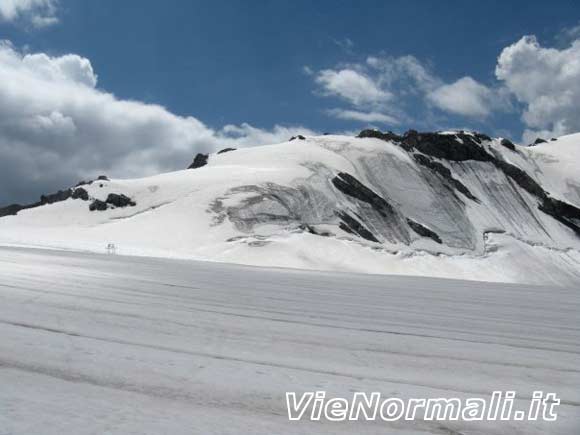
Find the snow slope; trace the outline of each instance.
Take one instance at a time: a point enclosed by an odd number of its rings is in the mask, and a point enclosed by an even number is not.
[[[562,199],[566,200],[580,207],[580,134],[573,134],[560,137],[555,141],[546,142],[534,147],[527,148],[528,154],[536,163],[537,167],[535,173],[544,185],[548,186],[548,189],[561,195]]]
[[[580,339],[579,294],[576,288],[485,283],[419,278],[299,271],[188,261],[0,247],[0,433],[13,435],[242,434],[479,434],[572,435],[580,429]],[[516,409],[526,409],[533,390],[557,393],[561,400],[557,422],[514,422],[411,421],[366,423],[288,422],[284,392],[326,390],[329,395],[350,397],[353,391],[374,392],[403,399],[426,397],[488,397],[493,390],[516,390]]]
[[[243,149],[211,155],[206,166],[141,179],[97,181],[80,187],[86,190],[90,200],[71,199],[21,211],[17,215],[0,217],[0,244],[104,252],[107,243],[114,243],[121,254],[185,258],[265,266],[445,277],[493,281],[567,284],[580,282],[580,178],[576,169],[580,164],[580,135],[572,135],[535,147],[506,146],[501,140],[470,133],[450,132],[387,138],[334,136],[309,137],[275,145]],[[112,208],[102,211],[89,211],[89,204],[96,199],[105,200],[110,193],[123,194],[137,203],[133,206]]]

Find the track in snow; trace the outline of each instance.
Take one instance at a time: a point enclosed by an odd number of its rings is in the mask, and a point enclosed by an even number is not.
[[[0,434],[4,434],[251,433],[479,433],[572,434],[580,428],[580,292],[573,288],[527,286],[419,278],[346,274],[255,268],[233,265],[0,247]],[[505,423],[425,422],[372,423],[288,422],[284,392],[326,390],[331,396],[349,396],[355,391],[381,391],[385,397],[486,397],[494,390],[516,390],[520,397],[530,397],[532,390],[555,392],[562,400],[557,423]]]

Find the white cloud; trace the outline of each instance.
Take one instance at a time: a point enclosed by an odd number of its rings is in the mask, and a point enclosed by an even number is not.
[[[270,130],[266,130],[254,127],[247,123],[243,123],[240,125],[227,125],[217,132],[216,141],[227,141],[234,147],[246,147],[264,144],[272,144],[287,140],[292,136],[297,134],[308,135],[316,135],[319,133],[301,126],[289,127],[276,125]],[[219,142],[221,144],[226,142]]]
[[[374,80],[362,73],[350,68],[345,68],[338,70],[327,69],[319,72],[316,77],[316,82],[322,86],[325,95],[331,95],[341,97],[356,106],[362,106],[368,104],[376,104],[385,102],[392,98],[392,94],[389,91],[381,89]]]
[[[69,54],[58,57],[50,57],[43,53],[25,55],[16,62],[21,62],[23,70],[28,71],[33,71],[44,79],[53,81],[70,82],[85,85],[89,87],[95,87],[97,83],[97,77],[89,60],[74,54]]]
[[[543,48],[534,36],[526,36],[503,50],[498,59],[496,70],[496,75],[526,108],[521,118],[527,127],[523,137],[527,141],[538,135],[546,136],[555,136],[580,131],[580,40],[576,40],[567,49]]]
[[[323,96],[340,96],[353,107],[328,110],[329,115],[342,119],[369,122],[382,122],[395,125],[400,124],[403,120],[410,121],[411,117],[406,112],[406,108],[412,106],[414,111],[423,111],[422,120],[433,118],[430,110],[434,108],[447,113],[469,117],[480,118],[489,116],[493,110],[504,110],[511,107],[503,89],[486,86],[469,77],[464,77],[452,83],[446,83],[414,56],[409,55],[398,57],[383,57],[369,56],[363,64],[357,64],[341,69],[325,69],[315,75],[316,83],[323,87]]]
[[[218,130],[211,129],[196,118],[177,116],[160,106],[133,101],[121,100],[110,94],[96,88],[97,78],[88,59],[72,54],[56,57],[40,54],[23,55],[8,44],[0,44],[0,204],[20,200],[29,200],[40,194],[70,185],[80,179],[93,177],[101,173],[119,177],[140,176],[187,167],[196,151],[213,151],[227,147],[239,147],[284,141],[295,133],[314,134],[307,129],[276,126],[270,131],[243,124],[239,126],[227,126]]]
[[[376,122],[381,123],[394,125],[398,125],[400,123],[398,119],[392,116],[383,113],[375,112],[363,112],[354,110],[334,109],[328,110],[328,114],[339,119],[360,121],[367,123],[372,123]]]
[[[396,88],[405,92],[417,93],[430,91],[441,84],[441,80],[429,71],[427,67],[420,62],[417,58],[411,55],[397,57],[386,57],[382,58],[371,56],[366,59],[366,64],[374,69],[378,71],[377,77],[377,81],[382,86],[391,89]]]
[[[57,23],[58,19],[56,15],[57,5],[57,0],[0,0],[0,21],[12,22],[21,21],[28,22],[35,27],[46,27]]]
[[[323,96],[340,96],[351,106],[329,110],[329,115],[339,118],[364,122],[395,122],[410,121],[417,124],[437,118],[441,112],[479,120],[487,119],[495,113],[513,111],[515,98],[524,106],[521,117],[525,127],[523,141],[532,141],[536,136],[551,137],[580,131],[580,25],[562,30],[560,39],[569,42],[566,48],[547,48],[540,45],[534,36],[526,36],[503,50],[498,59],[495,72],[498,82],[487,85],[467,75],[453,82],[445,82],[414,56],[389,57],[369,56],[364,63],[352,64],[342,68],[326,69],[314,74],[316,83],[323,87]],[[413,112],[414,121],[406,112]]]
[[[428,100],[433,104],[444,111],[471,117],[486,117],[490,115],[492,108],[496,106],[496,94],[489,88],[470,77],[464,77],[451,84],[447,84],[439,86],[427,94]]]

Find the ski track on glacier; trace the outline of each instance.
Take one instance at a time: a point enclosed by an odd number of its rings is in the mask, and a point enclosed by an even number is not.
[[[580,318],[580,294],[577,288],[531,286],[423,278],[348,274],[259,268],[225,264],[15,248],[0,249],[0,433],[21,434],[231,433],[301,433],[566,434],[575,433],[580,426]],[[495,389],[516,389],[522,408],[534,389],[556,393],[561,399],[558,422],[505,422],[485,423],[408,421],[367,423],[288,422],[285,405],[285,391],[309,391],[324,389],[331,395],[348,397],[355,391],[381,391],[385,397],[486,397]]]

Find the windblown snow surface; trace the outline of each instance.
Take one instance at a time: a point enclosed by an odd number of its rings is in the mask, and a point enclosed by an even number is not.
[[[113,242],[119,254],[167,257],[293,268],[443,277],[503,282],[577,284],[580,280],[580,133],[532,147],[524,147],[473,133],[445,132],[436,134],[373,137],[319,136],[268,146],[242,149],[211,155],[206,166],[134,180],[104,180],[80,187],[88,192],[89,200],[71,199],[20,211],[17,215],[0,217],[0,244],[104,252],[106,245]],[[136,205],[89,212],[89,204],[95,199],[105,200],[110,193],[127,195]]]
[[[427,278],[263,268],[217,263],[18,248],[0,248],[0,433],[13,435],[238,434],[319,434],[572,435],[580,433],[580,295],[577,287],[521,285]],[[415,421],[373,422],[288,421],[285,391],[304,392],[324,389],[330,397],[351,397],[353,392],[379,392],[386,398],[488,397],[495,390],[517,391],[516,409],[527,409],[533,390],[556,393],[561,398],[557,422],[498,421],[494,422],[430,421],[418,417]]]

